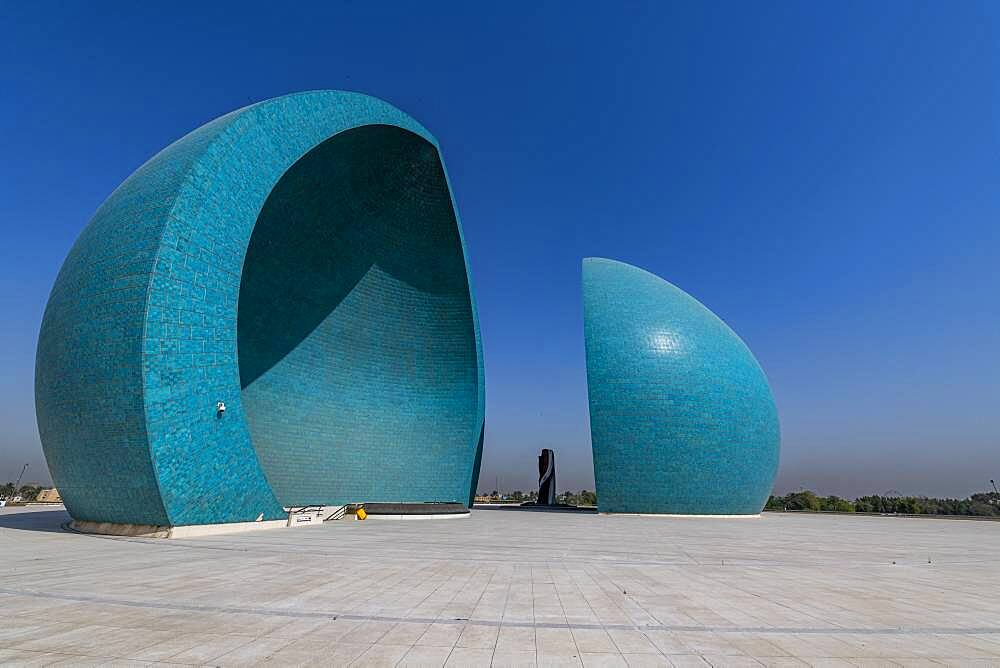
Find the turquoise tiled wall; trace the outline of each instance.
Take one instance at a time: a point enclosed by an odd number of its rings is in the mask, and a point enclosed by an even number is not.
[[[778,464],[780,437],[777,410],[764,373],[743,341],[722,321],[691,296],[653,274],[625,263],[590,257],[583,262],[583,285],[587,371],[593,456],[600,512],[702,514],[759,514],[769,496]]]
[[[174,143],[138,170],[102,205],[70,253],[58,277],[43,319],[36,368],[36,399],[42,444],[55,482],[75,519],[165,525],[230,522],[283,517],[282,505],[357,500],[468,500],[477,474],[484,408],[481,344],[460,225],[434,138],[411,118],[381,100],[355,93],[323,91],[283,96],[228,114]],[[371,334],[365,348],[354,345],[363,332]],[[221,418],[214,409],[219,400],[228,406]]]
[[[283,505],[369,501],[468,500],[469,436],[477,430],[477,348],[463,251],[447,186],[436,148],[418,135],[391,126],[368,126],[341,133],[317,147],[288,170],[268,197],[254,229],[244,267],[238,310],[238,343],[243,402],[253,442],[270,484]]]

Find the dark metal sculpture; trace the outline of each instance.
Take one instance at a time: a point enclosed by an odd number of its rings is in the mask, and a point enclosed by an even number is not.
[[[554,452],[550,449],[543,449],[538,457],[539,479],[539,487],[537,504],[541,505],[556,505],[555,467],[554,464]]]

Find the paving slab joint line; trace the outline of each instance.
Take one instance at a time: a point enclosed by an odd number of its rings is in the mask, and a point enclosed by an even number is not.
[[[502,622],[494,620],[382,616],[334,612],[243,607],[235,606],[213,606],[177,603],[163,603],[94,596],[63,594],[4,588],[0,588],[0,594],[119,606],[197,612],[263,615],[267,616],[312,619],[342,619],[356,621],[488,626],[495,627],[569,629],[599,629],[648,631],[655,630],[689,632],[781,634],[880,635],[984,635],[1000,634],[1000,627],[896,627],[874,628],[822,627],[758,627],[673,625],[599,624],[543,622]]]

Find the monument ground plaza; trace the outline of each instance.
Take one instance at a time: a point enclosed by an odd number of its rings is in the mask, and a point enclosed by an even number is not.
[[[476,508],[468,518],[451,521],[333,521],[303,529],[263,531],[192,539],[125,538],[77,534],[61,530],[69,515],[60,510],[0,514],[0,601],[6,614],[0,629],[0,663],[39,665],[181,665],[534,666],[994,666],[1000,664],[999,534],[995,522],[765,513],[759,518],[646,517]]]

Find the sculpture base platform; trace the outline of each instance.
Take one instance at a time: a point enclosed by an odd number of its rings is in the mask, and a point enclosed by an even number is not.
[[[369,519],[419,520],[424,519],[449,519],[467,517],[471,514],[465,505],[458,503],[365,503],[363,507]]]

